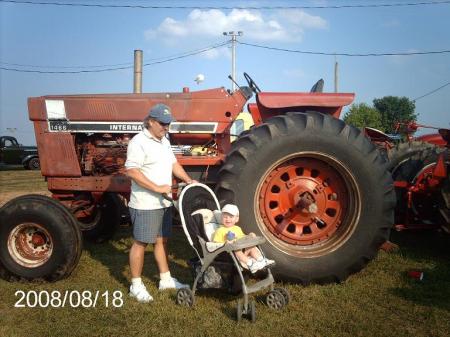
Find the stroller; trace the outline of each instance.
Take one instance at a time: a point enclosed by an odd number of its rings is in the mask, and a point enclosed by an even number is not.
[[[249,273],[246,266],[240,263],[233,251],[255,246],[263,253],[259,246],[266,241],[263,237],[245,237],[237,240],[232,243],[215,243],[210,241],[221,220],[220,205],[212,190],[206,185],[199,183],[195,183],[186,186],[181,192],[179,199],[175,206],[179,212],[183,229],[190,244],[198,257],[191,259],[190,264],[193,270],[194,281],[192,287],[179,289],[176,296],[177,304],[189,307],[193,306],[195,293],[197,289],[225,288],[237,290],[243,294],[243,299],[238,299],[236,321],[240,321],[245,314],[253,323],[256,319],[255,300],[249,301],[249,295],[265,288],[271,288],[266,297],[266,303],[270,308],[278,310],[288,304],[290,298],[286,288],[274,288],[274,279],[269,267],[259,271],[258,275],[265,273],[265,277],[250,285],[245,284]]]

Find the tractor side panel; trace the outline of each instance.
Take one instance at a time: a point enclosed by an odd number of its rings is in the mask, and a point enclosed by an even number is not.
[[[40,159],[41,171],[43,176],[68,177],[81,177],[81,171],[75,149],[74,139],[70,133],[51,133],[47,132],[47,122],[34,122],[35,133]]]

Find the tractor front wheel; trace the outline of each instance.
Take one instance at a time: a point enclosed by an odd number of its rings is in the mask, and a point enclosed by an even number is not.
[[[26,195],[11,200],[0,209],[0,263],[3,274],[10,278],[15,278],[31,280],[36,279],[43,279],[54,281],[68,276],[76,266],[81,255],[82,245],[82,240],[80,232],[73,217],[65,207],[53,199],[40,195]]]
[[[395,200],[390,176],[385,169],[385,164],[374,145],[358,130],[337,119],[315,112],[305,113],[294,113],[269,119],[266,123],[251,129],[248,134],[239,138],[221,170],[217,192],[221,203],[230,202],[236,203],[241,208],[240,223],[246,232],[253,232],[266,237],[267,241],[263,246],[264,253],[278,262],[273,270],[278,278],[305,283],[318,283],[339,282],[360,269],[374,257],[379,247],[388,237],[393,221],[393,211]]]

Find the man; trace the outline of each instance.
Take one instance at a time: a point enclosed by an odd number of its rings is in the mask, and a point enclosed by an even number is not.
[[[144,261],[144,252],[148,243],[154,244],[154,255],[160,274],[159,290],[188,287],[171,276],[168,265],[167,252],[167,239],[171,233],[172,220],[171,203],[163,198],[163,194],[171,194],[172,174],[188,184],[194,182],[177,161],[172,151],[169,141],[166,136],[170,124],[173,120],[170,108],[163,104],[158,104],[152,107],[148,115],[144,120],[144,130],[132,138],[128,145],[127,158],[125,165],[127,174],[132,180],[129,207],[133,229],[133,235],[134,241],[129,254],[131,277],[130,296],[134,297],[140,302],[146,303],[154,300],[142,282],[141,277]]]

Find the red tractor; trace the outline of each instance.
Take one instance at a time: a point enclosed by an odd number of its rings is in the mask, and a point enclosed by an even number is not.
[[[389,162],[388,167],[392,174],[397,196],[396,219],[395,226],[396,230],[413,229],[436,229],[440,228],[450,233],[450,197],[448,172],[450,167],[449,144],[449,130],[436,128],[418,124],[414,122],[408,123],[399,123],[396,130],[405,135],[406,140],[388,151]],[[439,133],[429,134],[418,137],[412,137],[418,128],[430,128],[439,130]]]
[[[248,84],[233,92],[222,88],[190,92],[188,88],[176,93],[51,96],[28,98],[29,115],[34,124],[42,171],[53,198],[33,195],[20,197],[10,201],[0,210],[0,262],[6,274],[29,279],[43,278],[53,280],[67,276],[77,264],[81,250],[81,232],[91,238],[107,235],[119,224],[122,200],[129,197],[130,181],[123,173],[128,141],[142,129],[142,120],[154,104],[163,103],[171,107],[177,121],[170,125],[170,139],[179,161],[193,178],[214,187],[221,203],[234,202],[241,208],[240,223],[245,231],[258,233],[267,239],[264,249],[268,256],[278,262],[274,272],[279,279],[303,283],[339,282],[363,268],[388,238],[394,219],[395,195],[390,174],[385,170],[385,162],[377,149],[362,132],[338,119],[343,107],[353,102],[354,94],[313,92],[303,93],[261,92],[250,76],[244,73]],[[234,142],[230,142],[230,128],[252,94],[256,94],[256,102],[247,104],[256,126],[241,134]]]
[[[396,135],[387,135],[377,129],[365,128],[365,132],[378,147],[388,160],[387,168],[393,176],[397,200],[394,229],[398,230],[425,229],[442,229],[450,234],[450,179],[449,130],[418,124],[414,122],[396,123]],[[412,136],[420,128],[428,128],[438,130],[438,133],[427,134],[417,137]]]

